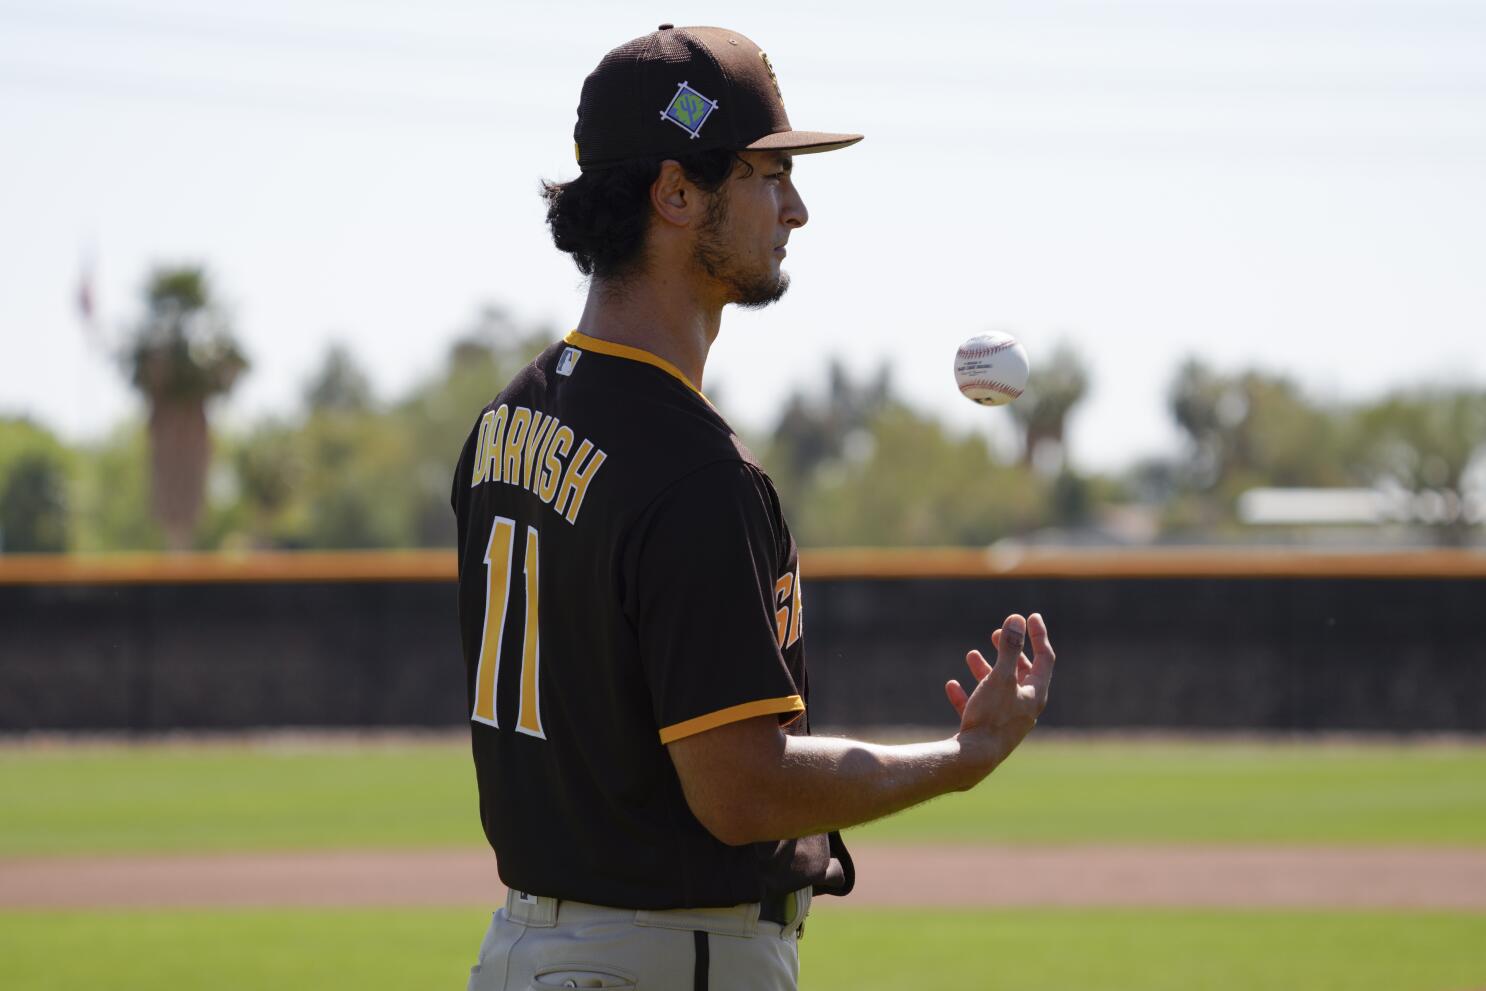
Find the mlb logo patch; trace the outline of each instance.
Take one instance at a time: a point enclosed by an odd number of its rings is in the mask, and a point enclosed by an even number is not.
[[[711,100],[689,86],[686,81],[682,81],[668,106],[660,112],[660,119],[670,121],[688,132],[692,139],[698,138],[700,130],[712,112],[720,106],[719,102]]]
[[[559,359],[556,370],[558,375],[565,376],[570,376],[580,357],[582,352],[575,348],[569,347],[564,350]]]

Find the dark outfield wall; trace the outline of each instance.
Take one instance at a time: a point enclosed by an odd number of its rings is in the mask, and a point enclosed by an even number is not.
[[[812,719],[817,725],[954,724],[940,687],[947,677],[964,677],[963,652],[972,645],[989,651],[988,634],[1008,611],[1043,611],[1061,659],[1043,726],[1260,729],[1486,732],[1486,578],[1130,578],[819,579],[806,585],[807,643],[812,676]],[[460,724],[466,717],[452,583],[445,581],[252,581],[193,584],[0,584],[0,732],[42,729],[145,731],[272,726],[435,726]]]

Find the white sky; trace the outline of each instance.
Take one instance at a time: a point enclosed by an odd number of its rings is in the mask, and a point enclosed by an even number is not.
[[[1112,467],[1175,444],[1163,396],[1178,361],[1194,352],[1227,369],[1253,364],[1290,373],[1321,395],[1348,398],[1421,381],[1486,379],[1486,4],[1419,0],[1131,0],[800,4],[786,0],[681,6],[577,0],[550,3],[95,0],[0,0],[0,412],[29,414],[72,438],[92,436],[138,407],[117,371],[85,338],[73,306],[82,256],[96,252],[101,316],[115,334],[135,316],[143,275],[154,262],[206,261],[230,305],[255,367],[224,410],[234,423],[292,406],[331,339],[350,341],[383,396],[396,394],[440,363],[450,338],[486,300],[566,329],[578,319],[584,289],[570,262],[549,245],[536,179],[575,175],[570,134],[581,81],[606,50],[665,21],[733,26],[770,52],[795,127],[865,132],[861,146],[797,161],[796,178],[813,218],[790,242],[791,294],[768,311],[727,314],[706,383],[743,425],[761,427],[793,385],[819,380],[829,354],[863,372],[888,359],[904,397],[962,423],[1001,429],[1008,415],[967,404],[955,391],[950,364],[958,341],[989,328],[1021,337],[1034,363],[1061,338],[1079,347],[1094,371],[1094,390],[1072,425],[1072,455],[1082,466]]]

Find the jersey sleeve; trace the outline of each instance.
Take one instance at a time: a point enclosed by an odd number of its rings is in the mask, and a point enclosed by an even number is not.
[[[785,567],[780,555],[786,540],[771,487],[760,471],[744,462],[717,462],[675,483],[649,506],[638,529],[633,575],[633,614],[660,741],[664,744],[742,719],[774,714],[786,723],[805,710],[805,702],[786,665],[778,640],[774,600],[776,583]]]

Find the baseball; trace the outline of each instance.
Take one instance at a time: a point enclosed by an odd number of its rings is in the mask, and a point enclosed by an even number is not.
[[[1026,351],[1016,339],[1005,333],[993,332],[970,338],[959,347],[955,361],[955,374],[960,393],[980,405],[997,406],[1006,404],[1020,397],[1028,379],[1029,367]]]

